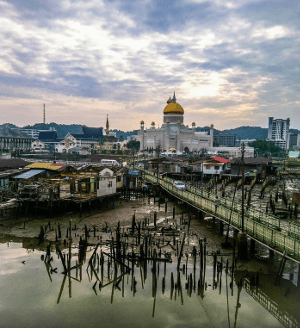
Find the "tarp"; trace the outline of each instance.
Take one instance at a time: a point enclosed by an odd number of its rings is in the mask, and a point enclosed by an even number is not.
[[[135,175],[135,176],[139,175],[139,170],[128,170],[128,174],[131,175]]]
[[[28,171],[20,174],[12,178],[19,179],[28,179],[33,177],[44,172],[45,172],[45,170],[37,169],[32,169]]]

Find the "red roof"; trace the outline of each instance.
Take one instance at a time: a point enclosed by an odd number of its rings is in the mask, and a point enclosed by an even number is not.
[[[230,160],[221,157],[215,156],[211,157],[211,158],[221,163],[227,164],[229,161]]]
[[[64,164],[56,163],[52,163],[52,166],[56,166],[63,167],[66,165]]]

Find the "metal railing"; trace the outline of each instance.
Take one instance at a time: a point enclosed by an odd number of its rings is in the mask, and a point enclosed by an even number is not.
[[[241,231],[242,225],[241,206],[234,206],[231,210],[231,201],[225,202],[225,203],[221,201],[220,205],[216,208],[215,203],[215,197],[203,191],[203,194],[195,191],[196,190],[188,186],[187,190],[180,190],[173,186],[174,179],[164,178],[160,175],[155,175],[152,171],[143,170],[144,178],[149,181],[159,184],[162,188],[181,199],[200,209],[209,213],[230,224]],[[265,215],[259,218],[247,214],[244,219],[244,232],[272,248],[277,249],[280,253],[285,251],[288,255],[298,260],[300,259],[300,240],[294,236],[292,236],[286,231],[280,231],[280,224],[276,225],[276,221],[281,222],[277,219],[273,221],[272,217]],[[300,237],[300,227],[298,231]]]

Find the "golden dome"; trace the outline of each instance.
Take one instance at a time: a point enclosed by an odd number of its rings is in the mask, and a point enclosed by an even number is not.
[[[165,108],[163,112],[163,114],[178,114],[183,115],[184,113],[184,111],[181,105],[175,102],[172,102],[168,104]]]

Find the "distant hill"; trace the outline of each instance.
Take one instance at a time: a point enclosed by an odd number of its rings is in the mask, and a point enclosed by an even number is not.
[[[8,126],[10,128],[19,128],[15,125],[10,123],[5,123],[1,125],[0,126]]]
[[[54,128],[57,132],[57,136],[59,139],[63,139],[67,134],[68,132],[76,134],[92,134],[90,135],[98,134],[100,129],[102,130],[102,126],[101,128],[89,128],[83,125],[75,124],[68,125],[62,124],[58,124],[53,122],[45,124],[41,123],[36,123],[35,125],[31,126],[24,126],[23,128],[42,130],[50,130],[50,128]]]
[[[218,135],[221,133],[236,134],[238,139],[267,139],[268,129],[259,127],[242,126],[237,128],[232,129],[220,130],[214,129],[214,135]],[[204,127],[198,127],[197,126],[196,131],[205,131],[209,132],[210,128],[207,126]]]
[[[225,133],[236,134],[238,139],[240,140],[243,139],[267,139],[268,135],[268,130],[267,128],[255,127],[246,126],[242,126],[237,128],[224,130],[223,132]]]
[[[230,129],[222,131],[222,132],[227,133],[236,134],[239,140],[244,139],[267,139],[268,135],[268,130],[267,128],[255,127],[246,126],[242,126],[234,129]],[[289,132],[292,133],[299,134],[300,132],[299,130],[295,129],[290,129]]]
[[[125,141],[127,138],[127,136],[136,135],[138,134],[138,130],[128,131],[126,132],[115,129],[113,130],[112,131],[112,132],[116,132],[116,138],[118,139],[122,136],[124,139]]]
[[[289,132],[296,134],[299,134],[300,132],[298,129],[289,129]]]
[[[65,137],[69,131],[70,133],[83,134],[88,134],[94,137],[100,137],[102,128],[103,127],[91,128],[84,125],[76,124],[70,124],[68,125],[51,122],[46,124],[41,123],[37,123],[32,126],[25,126],[22,128],[31,128],[41,130],[50,130],[50,127],[55,128],[57,132],[57,137],[61,139]],[[238,127],[237,128],[221,130],[214,129],[214,135],[217,135],[221,133],[236,134],[238,140],[245,139],[267,139],[268,129],[266,128],[246,126]],[[122,136],[126,140],[128,136],[134,135],[138,135],[138,130],[128,131],[125,132],[117,129],[111,131],[116,133],[118,139]],[[197,132],[201,131],[205,131],[209,133],[211,127],[207,126],[202,127],[197,127],[196,130]],[[299,134],[300,132],[298,129],[290,129],[291,133]],[[8,123],[10,128],[16,128],[17,126]]]

